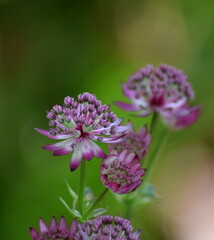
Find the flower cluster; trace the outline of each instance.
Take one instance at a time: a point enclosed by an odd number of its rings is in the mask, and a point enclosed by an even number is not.
[[[75,220],[71,223],[69,228],[67,228],[67,226],[66,221],[64,217],[61,217],[58,224],[57,223],[55,218],[54,216],[51,220],[49,227],[46,224],[43,219],[40,219],[39,221],[39,225],[40,233],[37,232],[37,230],[31,227],[30,229],[30,233],[32,240],[60,240],[58,239],[67,240],[73,240],[73,238],[77,228],[77,224]]]
[[[69,191],[73,199],[73,208],[62,199],[64,204],[69,211],[76,218],[67,228],[66,219],[62,216],[57,224],[55,217],[51,219],[49,227],[47,226],[43,219],[39,219],[39,231],[30,227],[30,235],[33,240],[129,240],[139,240],[141,231],[134,231],[129,220],[116,216],[116,217],[109,215],[103,216],[99,216],[107,210],[103,208],[95,208],[100,201],[109,189],[113,192],[119,194],[117,198],[123,198],[124,202],[128,202],[131,210],[135,209],[134,205],[144,204],[146,202],[142,194],[148,198],[154,199],[155,195],[150,186],[145,192],[140,189],[139,191],[135,191],[140,186],[142,182],[142,178],[146,173],[146,169],[142,168],[141,160],[144,158],[148,151],[154,131],[157,118],[155,116],[160,115],[165,123],[173,129],[182,129],[194,123],[200,115],[200,107],[196,106],[192,107],[188,103],[194,99],[194,94],[191,86],[183,72],[167,65],[160,65],[158,68],[148,65],[131,76],[128,81],[122,85],[124,94],[132,101],[132,104],[120,102],[115,102],[118,106],[127,111],[137,111],[139,116],[146,116],[155,112],[150,129],[150,134],[146,126],[142,126],[136,133],[134,130],[134,126],[130,121],[124,126],[120,125],[122,121],[113,113],[108,105],[104,105],[98,100],[94,94],[87,93],[79,94],[77,100],[69,96],[64,99],[63,105],[56,105],[46,114],[49,120],[50,130],[35,129],[40,133],[51,139],[62,140],[58,142],[50,145],[42,147],[46,150],[52,151],[54,156],[64,155],[73,152],[70,163],[70,167],[71,171],[76,170],[84,157],[87,161],[91,160],[94,156],[103,159],[100,169],[100,178],[106,188],[95,200],[91,191],[88,196],[85,186],[85,179],[84,164],[80,171],[79,190],[79,195],[74,192],[69,185]],[[109,153],[108,155],[94,142],[102,142],[108,144]],[[147,171],[151,171],[153,162],[148,157],[149,169]],[[133,192],[134,190],[135,195],[123,195]]]
[[[127,82],[122,85],[124,95],[129,98],[132,102],[132,104],[116,101],[116,105],[127,111],[137,111],[139,112],[138,116],[146,116],[154,112],[159,113],[162,117],[165,123],[174,129],[181,129],[186,127],[192,124],[196,121],[200,114],[200,107],[190,107],[188,103],[194,99],[194,93],[190,84],[187,80],[187,76],[183,74],[183,72],[172,67],[167,65],[162,64],[158,68],[154,68],[152,65],[148,65],[132,75]]]
[[[70,228],[67,228],[66,219],[62,217],[57,225],[56,220],[53,216],[49,228],[44,221],[45,220],[40,219],[39,223],[40,233],[38,233],[36,229],[30,227],[30,235],[33,240],[93,240],[95,239],[100,240],[120,240],[118,239],[125,240],[139,240],[140,235],[141,231],[137,231],[133,232],[133,228],[128,220],[117,216],[115,217],[108,215],[104,216],[100,216],[96,218],[86,222],[82,224],[75,220],[74,219],[70,225]]]
[[[108,215],[104,216],[100,216],[95,219],[91,221],[86,221],[85,223],[81,224],[78,225],[78,232],[74,235],[74,240],[91,240],[95,239],[100,240],[132,240],[140,240],[140,235],[141,231],[138,231],[140,230],[134,232],[129,220],[122,218],[117,216],[115,217]]]
[[[113,151],[102,163],[101,166],[101,175],[100,177],[103,183],[106,187],[110,189],[114,192],[118,194],[126,194],[132,192],[138,187],[139,187],[142,181],[142,178],[145,173],[145,169],[141,169],[141,164],[137,159],[136,161],[135,154],[133,153],[128,153],[127,150],[123,150],[122,152],[118,154],[117,151]]]
[[[107,143],[113,143],[122,141],[122,133],[129,127],[123,126],[119,126],[123,119],[118,119],[116,115],[111,111],[108,105],[102,105],[101,101],[96,98],[94,94],[87,93],[79,94],[77,101],[70,97],[64,98],[64,106],[56,105],[47,113],[47,117],[49,120],[49,124],[51,127],[49,131],[41,129],[35,129],[40,133],[50,138],[54,139],[65,140],[54,144],[43,146],[45,150],[53,151],[53,155],[58,156],[68,154],[74,150],[70,163],[70,168],[72,172],[80,165],[82,158],[90,160],[95,156],[99,158],[105,158],[106,156],[105,152],[93,141],[97,141]]]
[[[129,153],[134,153],[135,155],[136,161],[137,159],[139,160],[143,158],[146,154],[148,150],[149,146],[151,142],[151,134],[148,133],[148,131],[147,126],[141,127],[138,132],[135,133],[134,129],[134,125],[130,122],[126,124],[130,127],[129,128],[125,133],[124,140],[120,142],[111,144],[108,145],[110,151],[115,150],[117,150],[117,153],[121,153],[125,148],[128,152]]]

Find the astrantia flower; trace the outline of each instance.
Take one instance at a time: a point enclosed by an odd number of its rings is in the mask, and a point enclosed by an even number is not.
[[[151,141],[151,136],[148,132],[147,126],[141,127],[138,132],[135,133],[133,124],[130,122],[126,124],[130,127],[129,128],[125,133],[124,140],[118,143],[110,144],[108,145],[110,151],[115,150],[117,150],[117,153],[121,153],[125,148],[128,152],[129,153],[135,153],[137,159],[139,160],[143,158],[147,152]]]
[[[115,217],[108,215],[104,216],[100,216],[90,221],[87,221],[83,224],[78,224],[78,232],[74,235],[74,240],[106,240],[140,240],[140,237],[141,231],[138,230],[134,232],[129,220],[122,218],[117,216]]]
[[[133,191],[138,187],[139,187],[142,182],[142,178],[145,173],[145,169],[141,169],[141,164],[138,160],[136,162],[135,153],[128,153],[127,149],[122,151],[122,152],[118,154],[117,151],[112,151],[109,156],[105,159],[103,161],[101,165],[101,175],[100,177],[104,185],[108,188],[114,192],[118,194],[124,194],[129,193]]]
[[[123,109],[129,111],[137,111],[139,112],[138,116],[146,116],[150,114],[155,111],[160,114],[166,123],[171,127],[175,129],[179,129],[184,128],[192,124],[196,121],[200,114],[200,107],[190,107],[188,103],[194,99],[194,93],[190,84],[187,80],[187,76],[183,74],[183,71],[178,70],[173,67],[161,64],[158,68],[153,68],[153,65],[148,65],[144,68],[133,74],[126,83],[123,83],[122,87],[125,96],[129,98],[132,102],[132,104],[125,103],[121,102],[116,102],[116,104]]]
[[[49,120],[49,124],[51,127],[50,131],[39,129],[35,129],[40,133],[52,139],[63,139],[64,141],[42,147],[46,150],[53,151],[53,155],[58,156],[68,154],[74,151],[70,162],[70,167],[71,171],[75,170],[80,164],[82,159],[91,160],[93,156],[100,158],[105,158],[106,155],[102,149],[95,143],[92,141],[98,141],[106,143],[113,143],[121,141],[122,133],[123,131],[127,130],[127,126],[119,126],[123,119],[118,119],[116,115],[111,111],[107,105],[102,105],[101,101],[96,98],[94,94],[85,93],[78,95],[78,101],[76,101],[70,97],[64,98],[64,106],[56,105],[47,113],[47,117]]]
[[[64,217],[61,217],[58,224],[56,223],[56,219],[53,217],[51,220],[49,227],[46,224],[43,219],[40,219],[39,222],[39,232],[37,232],[37,230],[33,228],[30,228],[30,233],[32,240],[73,240],[74,235],[77,229],[77,222],[74,220],[71,224],[69,228],[67,228],[67,226],[66,221]]]

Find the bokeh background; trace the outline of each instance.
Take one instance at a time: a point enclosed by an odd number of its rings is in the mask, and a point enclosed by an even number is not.
[[[59,200],[59,195],[69,202],[71,200],[67,191],[64,180],[68,180],[73,189],[77,191],[79,171],[69,172],[69,156],[53,157],[50,152],[42,150],[40,146],[54,142],[34,132],[34,127],[49,128],[44,112],[56,104],[61,104],[65,95],[75,96],[85,91],[94,93],[103,103],[110,104],[117,115],[134,121],[137,128],[151,119],[135,119],[112,104],[113,100],[124,100],[119,83],[126,80],[130,74],[149,63],[156,65],[160,63],[168,63],[184,70],[192,84],[196,94],[195,104],[203,105],[203,114],[195,125],[183,131],[172,133],[153,176],[152,181],[157,187],[157,192],[165,200],[157,204],[152,204],[139,208],[133,219],[134,228],[143,228],[142,239],[153,240],[191,240],[214,240],[214,157],[213,153],[214,135],[213,125],[214,117],[213,105],[214,95],[213,67],[214,59],[214,0],[199,1],[195,0],[112,0],[104,1],[94,0],[86,1],[60,0],[30,1],[0,0],[0,77],[1,145],[0,180],[1,193],[0,200],[0,222],[2,239],[30,239],[28,226],[38,226],[38,216],[42,217],[48,222],[54,214],[57,218],[64,214],[70,221],[72,218]],[[93,189],[96,195],[104,188],[99,179],[100,159],[95,159],[87,164],[87,185]],[[110,195],[101,204],[109,206],[109,213],[124,215],[124,208]]]

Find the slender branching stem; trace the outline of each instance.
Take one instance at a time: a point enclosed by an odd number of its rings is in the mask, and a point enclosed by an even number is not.
[[[146,174],[145,175],[144,180],[142,185],[144,185],[148,182],[149,182],[154,170],[157,163],[159,159],[165,144],[167,142],[169,135],[170,135],[168,130],[166,129],[165,128],[158,143],[156,143],[156,145],[154,149],[151,153],[147,162],[147,165],[145,166],[147,170]]]
[[[153,113],[150,126],[149,131],[152,135],[153,136],[156,129],[156,128],[158,121],[159,115],[155,110],[154,113]]]
[[[86,165],[85,167],[86,162],[83,158],[80,166],[80,171],[79,188],[78,200],[78,204],[77,206],[79,211],[82,216],[83,214],[84,208],[83,204],[84,206],[84,193],[85,185],[86,169]]]
[[[83,219],[86,219],[89,215],[96,207],[99,203],[104,197],[108,191],[108,188],[105,188],[99,195],[94,202],[88,209],[84,215],[83,214]]]

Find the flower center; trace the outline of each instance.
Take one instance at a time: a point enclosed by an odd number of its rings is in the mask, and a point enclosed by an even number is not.
[[[159,107],[163,106],[164,102],[164,98],[163,95],[157,96],[155,95],[151,98],[150,103],[151,107]]]
[[[82,125],[78,125],[76,128],[76,130],[80,131],[80,135],[79,138],[85,138],[89,136],[89,133],[88,132],[84,132],[83,129]]]

